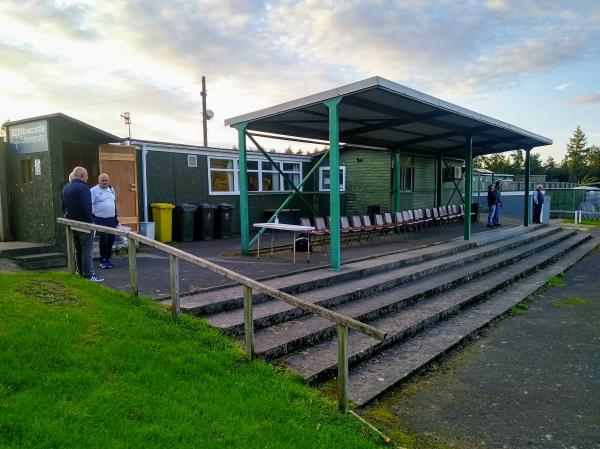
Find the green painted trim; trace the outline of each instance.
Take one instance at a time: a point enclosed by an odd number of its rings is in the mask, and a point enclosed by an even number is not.
[[[472,145],[472,136],[466,136],[466,141],[465,162],[466,166],[465,181],[465,206],[464,235],[464,240],[471,240],[471,224],[470,215],[472,200],[472,182],[473,168]]]
[[[242,254],[248,254],[250,246],[249,243],[249,233],[250,229],[249,216],[248,191],[247,163],[246,144],[246,135],[245,131],[248,123],[240,123],[233,126],[238,132],[239,162],[238,160],[239,178],[240,212],[240,224],[241,246]]]
[[[329,150],[327,150],[321,157],[318,162],[314,165],[298,186],[299,189],[303,187],[303,186],[314,173],[319,166],[323,163],[329,154]],[[278,215],[287,205],[294,197],[296,194],[295,190],[290,196],[288,196],[275,213],[274,216]],[[249,243],[249,247],[252,247],[256,242],[261,235],[265,232],[266,228],[261,228],[260,230]],[[320,193],[318,192],[303,192],[306,193]]]
[[[329,111],[329,132],[330,154],[329,160],[330,174],[330,211],[331,223],[330,246],[330,260],[332,271],[341,271],[341,255],[340,232],[340,204],[339,169],[340,165],[339,154],[339,115],[338,106],[342,98],[340,97],[324,102]]]
[[[401,180],[400,151],[397,150],[394,155],[394,211],[400,211],[401,209],[400,195],[401,185]]]
[[[523,223],[526,228],[529,224],[529,195],[530,173],[530,147],[524,150],[526,154],[525,161],[525,165],[524,182],[525,186],[524,191],[524,219]]]
[[[269,155],[256,141],[250,134],[249,137],[256,146],[257,148],[267,159],[275,168],[280,174],[284,179],[287,182],[292,186],[293,192],[289,196],[297,195],[300,198],[313,214],[317,213],[312,206],[302,195],[302,192],[291,181],[285,173],[281,170],[279,166]],[[277,216],[280,211],[279,209],[269,220],[269,223],[273,221]],[[300,163],[301,167],[303,165]]]

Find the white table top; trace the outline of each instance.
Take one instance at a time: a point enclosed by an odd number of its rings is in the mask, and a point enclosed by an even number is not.
[[[284,231],[299,232],[303,232],[315,230],[315,227],[311,226],[294,225],[290,224],[278,223],[254,223],[253,226],[259,228],[271,229]]]

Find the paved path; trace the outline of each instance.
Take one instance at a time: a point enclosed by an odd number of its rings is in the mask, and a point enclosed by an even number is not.
[[[436,438],[459,449],[483,448],[538,449],[600,449],[600,275],[600,251],[597,250],[567,274],[564,287],[549,287],[526,302],[530,309],[520,315],[508,317],[496,323],[471,344],[441,363],[438,370],[409,384],[401,391],[389,396],[365,412],[378,426],[377,416],[395,416],[404,427],[421,434],[431,433]],[[556,303],[572,297],[585,298],[588,303],[558,308]]]
[[[307,263],[304,258],[304,253],[297,253],[297,264],[292,264],[291,250],[274,253],[273,258],[266,254],[259,259],[251,256],[241,256],[239,235],[228,239],[182,243],[174,243],[173,246],[209,260],[249,277],[260,280],[297,271],[329,266],[330,258],[328,250],[318,247],[311,257],[311,262]],[[359,245],[342,246],[342,263],[354,259],[392,251],[404,250],[461,237],[463,233],[463,224],[451,224],[441,228],[429,229],[422,233],[412,233],[397,235],[391,242],[388,237]],[[161,298],[170,295],[169,274],[169,256],[159,251],[147,247],[138,253],[139,293],[156,298]],[[180,289],[182,293],[196,291],[209,287],[229,284],[229,281],[221,276],[186,262],[180,262]],[[113,257],[114,269],[102,270],[96,268],[97,272],[105,277],[105,286],[127,291],[129,282],[128,259],[126,255]],[[473,233],[486,232],[494,233],[498,230],[488,230],[484,222],[473,225]],[[504,223],[507,227],[520,225],[519,221],[507,216]],[[276,237],[280,242],[289,244],[290,237],[283,233],[277,233]]]

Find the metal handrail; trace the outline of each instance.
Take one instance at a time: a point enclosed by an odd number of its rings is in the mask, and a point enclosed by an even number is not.
[[[329,320],[337,324],[338,344],[338,397],[341,411],[345,414],[348,410],[347,389],[348,366],[347,347],[347,338],[348,328],[356,330],[381,341],[387,339],[387,333],[374,327],[344,315],[306,301],[230,270],[207,260],[131,231],[125,231],[114,228],[58,217],[57,222],[66,226],[67,240],[67,257],[69,271],[74,272],[73,249],[73,231],[83,232],[96,231],[128,238],[130,281],[131,290],[134,295],[138,295],[138,288],[136,254],[136,242],[144,244],[169,254],[171,266],[171,289],[172,311],[173,318],[177,319],[180,313],[180,304],[178,266],[178,259],[184,260],[221,275],[243,286],[244,306],[244,327],[246,355],[250,360],[254,354],[253,333],[252,291],[254,290]]]

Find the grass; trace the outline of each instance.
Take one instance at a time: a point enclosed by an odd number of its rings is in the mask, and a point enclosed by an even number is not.
[[[259,361],[247,362],[240,348],[199,320],[185,316],[174,324],[166,310],[149,299],[137,298],[61,273],[0,273],[0,448],[262,448],[371,448],[384,446],[382,441],[352,416],[338,414],[335,403],[303,385],[300,378]]]
[[[582,220],[579,224],[596,227],[600,226],[600,220]],[[575,224],[574,219],[562,219],[563,223],[568,224]]]
[[[551,278],[547,281],[547,285],[551,287],[563,287],[565,284],[564,278],[562,275],[558,275]]]
[[[573,296],[574,297],[569,297],[563,300],[553,303],[553,306],[561,308],[571,307],[577,305],[587,304],[588,303],[588,299],[583,297]]]
[[[529,311],[529,306],[525,304],[521,303],[519,303],[511,308],[509,311],[509,315],[514,316],[518,316],[524,314],[528,309]]]

